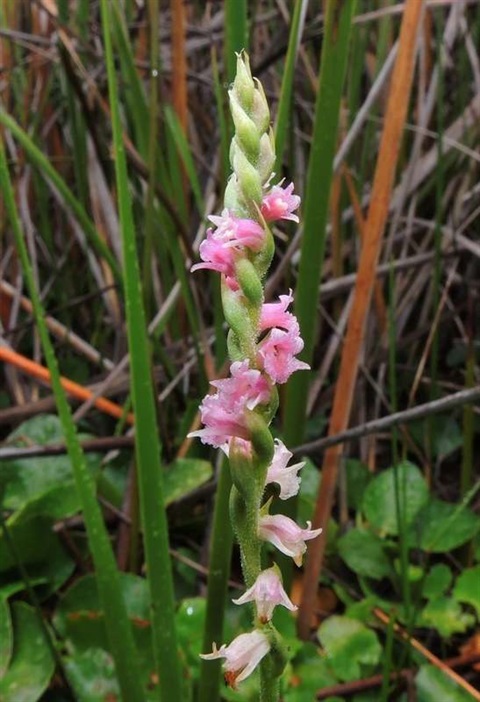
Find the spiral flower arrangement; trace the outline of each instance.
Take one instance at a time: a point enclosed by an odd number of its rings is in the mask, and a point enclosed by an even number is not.
[[[281,605],[292,611],[296,609],[284,590],[277,565],[262,571],[262,545],[268,541],[300,567],[307,540],[315,538],[322,530],[301,527],[286,515],[269,513],[271,499],[264,501],[265,485],[276,483],[280,499],[285,500],[297,494],[300,483],[299,472],[303,464],[288,465],[292,455],[281,441],[273,439],[269,426],[278,407],[277,385],[285,383],[293,372],[309,367],[295,357],[304,348],[297,319],[288,309],[293,301],[292,292],[280,296],[277,302],[265,303],[263,281],[274,255],[274,242],[269,224],[280,219],[298,221],[296,211],[300,202],[293,185],[271,184],[275,150],[268,104],[260,82],[252,77],[247,56],[243,53],[237,56],[237,73],[229,94],[230,107],[235,129],[230,151],[232,173],[227,184],[222,215],[209,217],[213,225],[200,246],[201,263],[192,266],[192,271],[207,269],[220,273],[223,309],[228,326],[228,349],[231,362],[229,377],[211,382],[216,392],[206,396],[200,407],[203,428],[190,434],[225,452],[229,459],[233,485],[230,501],[231,522],[240,547],[242,566],[247,589],[235,604],[254,603],[255,619],[253,631],[239,635],[230,643],[203,655],[204,659],[224,658],[225,681],[233,687],[246,678],[261,663],[261,701],[278,700],[278,681],[286,662],[283,641],[271,621],[274,606]]]

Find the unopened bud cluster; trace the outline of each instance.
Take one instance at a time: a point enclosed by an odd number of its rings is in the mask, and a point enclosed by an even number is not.
[[[307,541],[317,536],[321,530],[303,529],[289,518],[280,514],[269,514],[270,499],[265,502],[264,494],[266,485],[276,484],[279,498],[285,500],[297,494],[300,483],[298,473],[304,464],[287,465],[292,455],[280,440],[274,441],[269,428],[278,404],[277,384],[285,383],[294,371],[307,369],[308,365],[295,357],[304,348],[297,319],[288,309],[293,301],[292,292],[281,296],[277,302],[265,303],[262,282],[273,257],[274,245],[269,223],[283,219],[298,222],[296,212],[301,199],[293,193],[293,185],[270,185],[275,154],[269,109],[261,84],[252,78],[247,57],[243,54],[238,56],[236,77],[228,96],[236,132],[231,145],[230,158],[233,171],[225,191],[225,208],[220,216],[209,217],[213,224],[200,247],[201,263],[194,265],[191,270],[210,269],[221,274],[223,308],[229,328],[228,345],[231,362],[229,378],[211,382],[216,392],[205,397],[200,407],[203,429],[192,433],[205,443],[221,449],[229,456],[233,482],[231,501],[232,524],[240,545],[244,575],[248,589],[235,603],[253,602],[255,606],[255,627],[252,632],[240,635],[231,643],[202,656],[207,659],[224,658],[225,679],[233,687],[248,676],[265,656],[281,649],[280,636],[271,623],[274,606],[281,605],[291,610],[297,609],[284,591],[278,567],[261,570],[261,543],[269,542],[300,566]]]

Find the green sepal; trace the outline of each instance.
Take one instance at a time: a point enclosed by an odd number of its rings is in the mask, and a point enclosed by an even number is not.
[[[257,168],[261,178],[262,184],[266,183],[271,176],[273,167],[274,167],[276,155],[275,154],[275,147],[273,131],[271,129],[266,133],[262,134],[260,141],[258,158],[257,163]]]
[[[251,318],[246,309],[245,300],[241,292],[233,291],[223,282],[221,291],[222,295],[222,302],[226,321],[237,337],[238,348],[242,350],[243,358],[247,357],[254,368],[256,353],[256,328],[252,324]]]
[[[261,250],[254,256],[254,264],[260,278],[261,279],[265,276],[271,264],[275,250],[275,244],[273,235],[263,219],[262,223],[265,228],[265,235],[264,244]]]
[[[237,69],[231,92],[233,92],[241,103],[244,108],[249,114],[253,107],[255,94],[256,91],[250,68],[249,58],[247,53],[243,51],[237,54]]]
[[[236,175],[232,174],[229,179],[226,186],[224,198],[224,207],[238,217],[242,217],[246,218],[251,217],[251,211],[244,203],[239,200],[239,188]]]
[[[252,319],[257,318],[264,298],[263,291],[263,287],[255,266],[248,258],[240,258],[235,265],[236,277],[242,291],[249,304],[248,311]],[[256,315],[251,314],[255,311]],[[251,309],[253,306],[254,310]]]
[[[263,194],[261,177],[255,166],[251,164],[241,149],[235,137],[232,141],[232,166],[237,176],[237,184],[239,197],[245,204],[251,213],[255,215],[256,211],[255,205],[260,206]]]
[[[258,474],[256,468],[256,461],[252,455],[246,455],[243,445],[239,444],[234,437],[230,442],[229,455],[229,460],[232,479],[233,483],[245,502],[253,501],[257,500],[258,490]]]
[[[267,422],[265,421],[265,417],[261,415],[257,410],[247,411],[247,424],[251,437],[252,444],[258,461],[257,474],[258,478],[258,482],[261,487],[262,491],[265,483],[266,473],[268,467],[273,459],[274,449],[274,441]]]
[[[244,354],[240,346],[238,338],[231,328],[227,335],[227,348],[229,357],[232,362],[244,360]]]
[[[270,111],[267,99],[261,82],[257,79],[253,78],[256,89],[254,94],[252,111],[250,115],[257,126],[259,133],[267,132],[270,125]]]
[[[230,93],[230,109],[235,127],[235,138],[250,161],[256,163],[259,159],[261,149],[260,140],[261,133],[254,122],[241,107],[232,91]]]

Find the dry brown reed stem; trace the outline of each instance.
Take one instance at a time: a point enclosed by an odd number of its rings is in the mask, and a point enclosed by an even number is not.
[[[423,0],[406,0],[400,33],[398,51],[392,77],[384,124],[375,171],[370,205],[366,221],[365,234],[360,257],[352,307],[347,327],[329,427],[329,435],[336,434],[346,429],[349,419],[362,348],[367,314],[370,306],[382,240],[388,215],[390,200],[413,76],[418,31],[423,9]],[[301,638],[308,639],[316,598],[316,593],[324,556],[326,541],[326,529],[321,536],[310,543],[304,583],[304,589],[298,617],[298,633]],[[313,520],[314,527],[327,526],[332,509],[339,464],[342,452],[342,444],[330,448],[326,451],[323,463],[322,479]]]
[[[417,651],[433,665],[440,670],[458,685],[468,692],[472,695],[472,700],[476,700],[480,702],[480,691],[476,690],[465,680],[459,675],[446,663],[440,659],[423,646],[420,641],[412,637],[401,627],[394,622],[393,627],[395,632],[399,637],[408,642],[409,645]],[[389,625],[390,621],[390,617],[382,610],[378,608],[374,608],[373,613],[384,625]]]
[[[48,329],[56,338],[63,342],[67,343],[75,350],[86,358],[92,363],[102,365],[106,370],[111,370],[115,367],[112,361],[102,356],[100,352],[70,329],[51,316],[46,316],[45,321]],[[17,289],[6,281],[0,279],[0,293],[8,297],[8,299],[18,299],[20,307],[30,315],[33,315],[33,306],[31,302],[27,297],[20,295]]]
[[[370,677],[345,683],[339,683],[327,686],[317,693],[316,700],[324,700],[331,697],[338,696],[347,696],[355,694],[381,686],[384,678],[383,674],[378,674]],[[472,665],[480,661],[480,653],[472,653],[445,660],[444,664],[452,668]],[[414,674],[411,669],[406,668],[398,672],[391,673],[390,680],[394,682],[402,679],[406,680]]]
[[[43,366],[4,346],[0,346],[0,360],[13,365],[28,375],[48,384],[51,385],[51,376],[49,370]],[[89,400],[93,395],[92,391],[77,383],[67,378],[61,376],[60,381],[65,392],[77,399],[84,400]],[[103,397],[99,397],[95,399],[94,404],[97,409],[111,416],[119,419],[124,416],[124,411],[122,407]],[[134,415],[131,413],[127,413],[124,418],[128,424],[134,425]]]

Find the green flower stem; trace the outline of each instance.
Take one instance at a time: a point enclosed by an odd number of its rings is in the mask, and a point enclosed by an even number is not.
[[[261,702],[278,702],[280,693],[279,684],[279,677],[275,673],[271,656],[267,656],[260,662],[260,680]]]
[[[213,642],[218,643],[223,640],[223,631],[224,617],[233,540],[233,536],[229,516],[229,497],[232,485],[229,467],[225,459],[220,466],[215,502],[211,540],[205,625],[202,651],[211,651]],[[198,702],[217,702],[220,698],[220,690],[221,662],[201,660],[201,664]]]
[[[72,465],[76,487],[82,508],[87,534],[96,572],[96,577],[100,599],[105,615],[105,623],[123,700],[127,702],[133,700],[141,702],[145,699],[131,626],[127,616],[119,579],[119,575],[109,538],[97,500],[94,479],[89,471],[79,442],[71,412],[61,384],[57,362],[45,322],[45,315],[35,283],[16,206],[4,149],[3,142],[0,142],[0,183],[7,212],[12,228],[26,283],[32,303],[35,318],[47,365],[51,375],[51,381],[59,415],[64,431],[68,452]]]
[[[153,647],[156,666],[160,681],[159,697],[165,702],[179,701],[183,699],[174,615],[174,600],[171,562],[169,554],[168,527],[165,510],[162,468],[160,462],[161,448],[158,434],[155,399],[151,373],[151,360],[147,335],[130,194],[120,120],[107,0],[100,2],[112,121],[116,179],[119,206],[125,281],[127,326],[131,365],[132,396],[136,419],[136,456],[148,583],[150,592]],[[130,697],[127,702],[136,702],[136,697]]]

